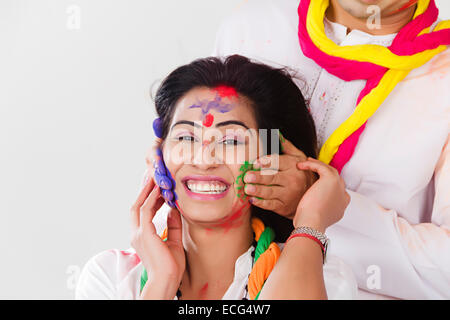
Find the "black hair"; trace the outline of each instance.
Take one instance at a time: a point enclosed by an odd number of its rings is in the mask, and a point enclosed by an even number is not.
[[[238,94],[246,97],[252,106],[259,129],[279,129],[284,137],[310,157],[316,157],[316,135],[313,119],[309,113],[303,96],[300,90],[294,82],[287,69],[277,69],[261,63],[252,62],[248,58],[238,55],[233,55],[225,58],[211,57],[199,59],[178,68],[172,72],[165,78],[156,92],[155,101],[156,111],[162,122],[162,135],[163,139],[167,136],[176,104],[182,97],[192,89],[200,87],[214,88],[220,85],[228,86],[234,88]],[[293,228],[292,221],[273,212],[252,206],[252,214],[258,217],[267,225],[274,229],[276,236],[275,241],[284,243]],[[271,139],[269,135],[266,148],[268,154],[274,153],[270,148]]]

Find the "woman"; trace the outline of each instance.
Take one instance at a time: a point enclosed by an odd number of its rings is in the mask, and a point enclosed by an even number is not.
[[[154,179],[148,179],[131,210],[133,233],[132,247],[136,250],[103,252],[90,260],[82,272],[76,294],[77,298],[175,299],[317,299],[354,297],[356,285],[350,270],[339,260],[329,257],[324,265],[326,239],[323,235],[327,227],[341,218],[349,200],[342,181],[334,169],[314,159],[316,152],[315,129],[301,93],[286,71],[255,63],[241,56],[231,56],[223,61],[217,58],[200,59],[174,70],[163,82],[157,92],[155,102],[159,119],[154,123],[155,133],[163,142],[157,154]],[[286,172],[293,177],[301,175],[302,170],[310,170],[318,174],[319,178],[301,199],[292,220],[252,205],[256,198],[249,196],[242,179],[246,172],[257,172],[275,175]],[[170,205],[165,235],[157,235],[153,218],[165,201]],[[288,165],[277,168],[276,157],[279,151],[293,155]],[[306,159],[294,155],[298,147],[310,158]],[[293,184],[289,187],[294,190],[305,187]],[[275,184],[270,188],[281,188]]]

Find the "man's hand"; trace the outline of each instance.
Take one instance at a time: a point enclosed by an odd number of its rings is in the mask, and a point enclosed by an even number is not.
[[[281,141],[284,155],[273,155],[265,156],[257,160],[253,165],[254,169],[261,168],[261,171],[249,171],[245,174],[244,179],[245,186],[244,191],[249,197],[252,204],[261,208],[275,212],[285,217],[292,219],[295,215],[296,210],[300,200],[305,192],[317,179],[316,175],[311,171],[299,170],[296,164],[307,159],[304,153],[295,147],[290,141],[284,139]],[[270,167],[272,157],[279,157],[279,167],[277,171]],[[262,174],[270,172],[271,169],[273,174]]]

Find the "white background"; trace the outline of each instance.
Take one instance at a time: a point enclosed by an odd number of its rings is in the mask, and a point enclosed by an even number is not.
[[[245,0],[131,0],[1,0],[0,5],[0,298],[49,299],[69,299],[73,297],[73,279],[90,256],[106,249],[129,247],[129,209],[136,197],[145,166],[144,156],[153,139],[151,125],[155,114],[149,92],[151,87],[177,66],[211,54],[217,30],[223,18],[239,8]],[[450,18],[450,1],[440,0],[441,18]],[[71,18],[80,9],[80,29],[72,29]]]

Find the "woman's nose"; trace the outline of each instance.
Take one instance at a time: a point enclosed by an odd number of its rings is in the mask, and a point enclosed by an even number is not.
[[[201,146],[200,146],[194,150],[193,164],[198,167],[204,169],[211,167],[215,167],[221,163],[221,160],[216,157],[215,142],[207,140],[202,142]]]

